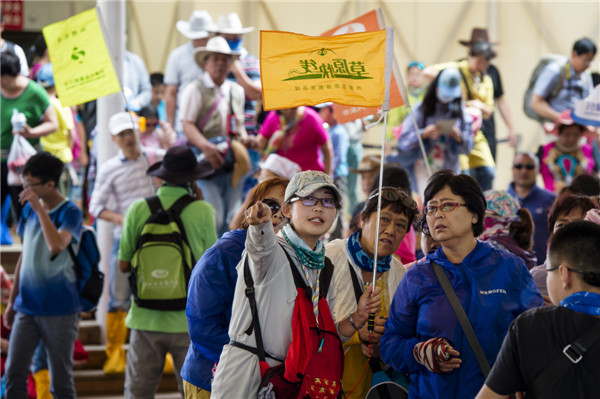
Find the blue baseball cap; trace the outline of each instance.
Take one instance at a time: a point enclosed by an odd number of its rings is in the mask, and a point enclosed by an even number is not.
[[[40,68],[37,74],[37,83],[41,85],[42,87],[47,88],[55,86],[55,83],[53,75],[53,68],[51,63],[47,63]]]
[[[444,103],[448,103],[452,101],[457,98],[460,98],[462,94],[460,83],[460,72],[455,68],[446,68],[440,72],[440,75],[438,81],[438,99]]]

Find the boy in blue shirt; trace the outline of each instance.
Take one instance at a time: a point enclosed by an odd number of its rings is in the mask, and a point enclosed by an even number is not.
[[[58,183],[64,166],[61,160],[46,152],[42,152],[31,157],[25,165],[22,178],[24,187],[18,199],[24,208],[17,232],[22,237],[23,247],[15,272],[14,283],[4,315],[5,326],[12,328],[10,346],[6,367],[6,397],[27,397],[27,376],[33,354],[40,340],[44,343],[48,356],[52,384],[51,393],[55,398],[76,398],[72,377],[73,355],[73,346],[77,336],[78,315],[81,310],[74,267],[66,247],[79,241],[82,229],[82,214],[79,208],[60,193]]]

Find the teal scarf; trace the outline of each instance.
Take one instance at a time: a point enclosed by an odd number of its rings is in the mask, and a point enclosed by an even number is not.
[[[310,249],[306,243],[300,238],[289,224],[286,224],[282,230],[283,235],[286,241],[293,247],[300,262],[307,267],[313,269],[323,269],[324,267],[325,248],[321,240],[318,240],[314,251]]]

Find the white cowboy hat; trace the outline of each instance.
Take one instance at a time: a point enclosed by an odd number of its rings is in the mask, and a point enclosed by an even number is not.
[[[195,49],[195,53],[194,57],[195,61],[200,67],[204,69],[204,64],[208,55],[215,53],[224,54],[231,56],[233,60],[237,59],[240,55],[240,53],[236,51],[232,51],[229,46],[226,40],[223,37],[218,36],[210,38],[205,47],[200,47]]]
[[[215,33],[230,34],[244,34],[254,30],[254,27],[249,27],[243,28],[241,21],[237,13],[230,13],[226,14],[223,14],[218,17],[217,25],[208,30]]]
[[[190,40],[205,38],[209,36],[209,29],[214,29],[212,19],[208,12],[204,10],[194,10],[188,21],[181,20],[176,23],[176,27],[179,32]]]

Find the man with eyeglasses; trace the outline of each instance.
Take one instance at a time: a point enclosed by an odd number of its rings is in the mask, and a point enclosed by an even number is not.
[[[539,162],[537,157],[533,153],[527,152],[518,152],[514,159],[512,170],[513,180],[510,184],[507,192],[518,200],[521,206],[529,210],[534,221],[534,248],[539,264],[542,264],[546,258],[546,249],[547,243],[550,233],[548,229],[547,222],[548,213],[555,199],[555,194],[536,185],[536,178],[539,172]]]
[[[600,226],[590,221],[577,221],[569,224],[555,233],[550,243],[547,283],[553,306],[537,308],[526,311],[516,318],[510,327],[499,354],[490,373],[476,399],[501,399],[520,391],[536,398],[592,398],[598,396],[598,371],[600,367],[600,340],[597,331],[600,321]],[[587,341],[584,345],[574,344]],[[555,371],[546,373],[547,368]],[[590,335],[585,340],[580,337]]]

